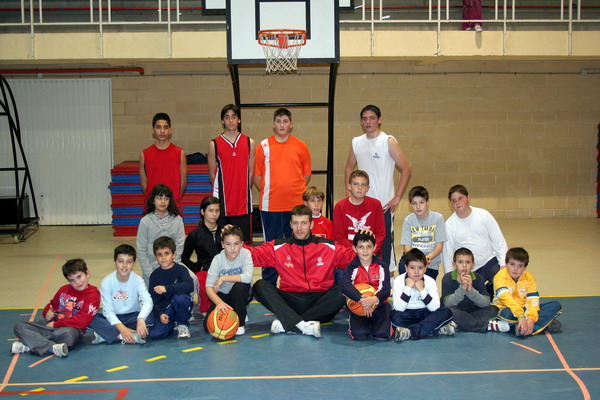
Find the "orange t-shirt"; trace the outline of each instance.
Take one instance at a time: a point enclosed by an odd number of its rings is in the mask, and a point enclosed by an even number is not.
[[[285,212],[290,211],[295,206],[303,203],[302,196],[306,189],[306,182],[304,176],[311,176],[311,161],[309,149],[302,140],[290,135],[289,139],[283,143],[278,142],[274,136],[264,139],[256,149],[254,176],[261,176],[259,205],[260,211]]]

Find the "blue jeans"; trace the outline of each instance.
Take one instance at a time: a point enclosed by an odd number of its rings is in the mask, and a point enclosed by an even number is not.
[[[105,339],[108,344],[109,344],[121,341],[118,337],[120,333],[117,328],[110,324],[103,314],[97,312],[88,328],[95,331],[100,336]],[[132,312],[134,313],[120,314],[116,315],[120,322],[127,327],[131,329],[137,329],[137,321],[139,312]],[[150,313],[146,320],[147,325],[154,325],[154,317],[153,313]]]
[[[555,301],[545,303],[541,303],[538,315],[538,321],[534,323],[534,331],[531,335],[536,335],[545,329],[556,317],[562,313],[563,309],[560,303]],[[507,322],[512,326],[516,325],[518,322],[517,317],[513,314],[509,308],[504,308],[499,312],[498,317]]]
[[[189,320],[191,317],[191,311],[193,304],[192,297],[188,294],[177,294],[173,296],[171,303],[163,313],[169,315],[169,321],[167,324],[163,324],[160,319],[160,315],[155,314],[154,323],[152,326],[148,325],[149,337],[155,340],[164,339],[174,332],[175,322],[179,325],[184,325],[189,326]]]
[[[412,338],[414,339],[418,339],[426,337],[432,334],[436,334],[440,328],[452,320],[452,312],[447,308],[442,306],[434,311],[430,311],[426,308],[416,309],[407,309],[403,311],[392,310],[390,316],[393,325],[403,327],[410,329]]]

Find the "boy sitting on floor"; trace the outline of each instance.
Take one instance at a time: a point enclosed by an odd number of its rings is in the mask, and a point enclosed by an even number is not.
[[[374,257],[376,242],[374,235],[361,233],[357,233],[353,239],[353,248],[357,255],[344,271],[341,283],[342,294],[350,299],[360,303],[366,313],[363,317],[350,312],[348,333],[353,340],[366,340],[370,333],[375,339],[388,340],[393,334],[389,315],[391,308],[388,299],[390,292],[390,282],[389,269],[386,263]],[[372,297],[363,295],[353,286],[359,283],[365,283],[370,285],[377,291]]]
[[[493,304],[500,309],[498,316],[501,320],[508,322],[511,326],[515,325],[515,335],[520,336],[536,335],[546,328],[551,332],[560,331],[561,323],[555,318],[562,313],[562,306],[555,301],[540,304],[535,277],[525,269],[529,262],[529,256],[526,250],[522,248],[510,248],[506,255],[506,268],[501,269],[494,277],[495,298]]]
[[[161,236],[154,241],[153,250],[160,267],[154,270],[150,276],[149,283],[150,293],[153,301],[155,322],[153,326],[149,328],[148,336],[155,340],[168,337],[175,329],[175,323],[177,323],[178,339],[190,338],[189,321],[193,304],[192,295],[194,284],[188,269],[184,266],[175,262],[176,252],[176,246],[174,240],[167,236]]]
[[[98,344],[104,342],[110,344],[119,341],[130,344],[143,344],[148,334],[147,323],[152,326],[154,318],[152,312],[153,303],[143,279],[132,270],[136,260],[136,252],[134,248],[126,243],[115,248],[114,253],[115,271],[106,276],[101,282],[102,312],[97,314],[88,327],[94,331],[94,338],[91,344]]]
[[[442,298],[444,305],[450,309],[453,315],[453,320],[460,330],[476,332],[486,332],[487,330],[507,332],[510,328],[505,321],[489,321],[495,318],[498,312],[498,308],[490,304],[490,298],[487,292],[483,277],[477,273],[472,271],[474,264],[474,255],[468,248],[460,248],[454,252],[453,261],[454,270],[445,274],[442,280]]]
[[[12,343],[12,353],[34,352],[41,356],[48,354],[53,354],[58,357],[68,356],[69,351],[68,347],[73,346],[82,339],[87,327],[97,312],[100,304],[100,294],[97,288],[89,283],[89,272],[83,258],[69,260],[62,266],[62,271],[69,284],[60,287],[51,301],[47,304],[42,313],[45,321],[29,322],[18,322],[14,328],[15,334],[19,340]]]
[[[400,342],[411,338],[416,339],[424,338],[433,334],[454,335],[456,325],[452,320],[452,314],[450,310],[441,306],[436,283],[431,277],[425,274],[427,262],[425,254],[418,249],[414,248],[406,252],[406,272],[395,279],[393,285],[393,309],[390,316],[395,329],[395,341]]]

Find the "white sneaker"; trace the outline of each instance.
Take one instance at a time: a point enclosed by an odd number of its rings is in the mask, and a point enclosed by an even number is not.
[[[509,332],[510,330],[510,326],[507,322],[500,320],[490,320],[488,324],[488,326],[487,330],[490,331],[505,332]]]
[[[139,336],[137,332],[132,332],[131,334],[134,339],[135,342],[132,344],[144,344],[147,342]],[[120,342],[123,344],[129,344],[124,341]]]
[[[441,335],[447,335],[451,336],[455,334],[457,326],[455,322],[451,321],[445,325],[440,328],[438,333]]]
[[[63,357],[68,356],[69,352],[68,347],[65,343],[57,343],[59,344],[54,344],[52,347],[52,351],[56,357]]]
[[[132,332],[132,335],[135,340],[135,343],[138,344],[145,344],[146,342],[145,340],[141,338],[137,332]]]
[[[99,344],[104,342],[106,341],[103,337],[99,335],[94,331],[93,334],[93,339],[91,343],[93,345]]]
[[[235,336],[240,336],[245,334],[245,328],[246,327],[242,326],[238,328],[235,334]]]
[[[319,322],[317,321],[307,321],[307,325],[305,331],[303,331],[303,334],[307,335],[311,335],[317,338],[321,338],[321,327]]]
[[[407,340],[411,338],[411,333],[410,329],[403,327],[397,327],[395,328],[394,337],[395,342],[399,342]]]
[[[285,333],[286,332],[281,323],[280,320],[276,319],[272,322],[271,328],[271,332],[275,334]]]
[[[477,24],[476,23],[475,27],[474,27],[476,32],[482,32],[483,30],[481,25]]]
[[[179,325],[177,326],[178,334],[178,339],[188,338],[192,337],[191,336],[188,326],[184,325]]]
[[[16,341],[12,343],[12,347],[11,350],[13,354],[23,353],[31,351],[30,350],[30,348],[19,341]]]

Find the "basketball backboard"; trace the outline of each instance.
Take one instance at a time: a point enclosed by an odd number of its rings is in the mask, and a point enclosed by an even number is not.
[[[306,45],[302,47],[298,60],[298,64],[315,63],[330,63],[339,62],[339,0],[227,0],[226,6],[227,16],[227,30],[228,64],[265,64],[265,58],[263,49],[258,42],[258,31],[269,29],[298,29],[306,31]]]

